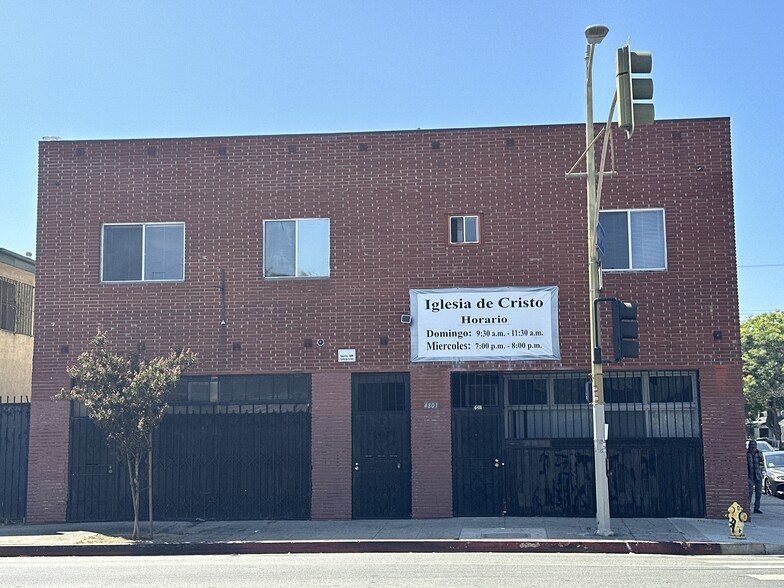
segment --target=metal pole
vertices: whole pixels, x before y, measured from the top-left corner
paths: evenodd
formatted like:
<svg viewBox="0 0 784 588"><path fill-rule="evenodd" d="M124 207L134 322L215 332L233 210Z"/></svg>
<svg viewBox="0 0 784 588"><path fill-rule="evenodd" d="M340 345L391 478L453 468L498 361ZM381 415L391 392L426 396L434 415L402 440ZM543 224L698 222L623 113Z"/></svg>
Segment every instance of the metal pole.
<svg viewBox="0 0 784 588"><path fill-rule="evenodd" d="M592 68L595 43L589 42L586 51L586 144L588 247L590 335L591 362L592 408L595 474L597 535L606 536L613 535L610 524L609 493L608 489L603 376L600 347L600 319L597 306L593 303L599 296L600 285L599 260L597 241L598 208L597 193L597 178L595 166L592 84Z"/></svg>

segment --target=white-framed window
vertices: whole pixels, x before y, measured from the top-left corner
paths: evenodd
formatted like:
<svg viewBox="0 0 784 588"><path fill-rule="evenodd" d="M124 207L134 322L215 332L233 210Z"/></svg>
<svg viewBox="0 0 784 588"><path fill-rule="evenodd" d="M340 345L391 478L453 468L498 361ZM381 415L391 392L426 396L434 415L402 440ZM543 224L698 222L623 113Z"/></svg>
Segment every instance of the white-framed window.
<svg viewBox="0 0 784 588"><path fill-rule="evenodd" d="M306 219L264 220L264 278L298 278L329 277L330 253L330 226L329 219Z"/></svg>
<svg viewBox="0 0 784 588"><path fill-rule="evenodd" d="M664 209L640 209L638 210L613 210L601 211L599 216L601 240L603 244L602 269L606 271L667 270Z"/></svg>
<svg viewBox="0 0 784 588"><path fill-rule="evenodd" d="M137 223L103 224L102 229L101 256L101 282L109 282L184 281L184 222L167 222L165 223Z"/></svg>
<svg viewBox="0 0 784 588"><path fill-rule="evenodd" d="M456 215L449 217L449 239L450 244L466 244L479 243L479 216L475 215Z"/></svg>

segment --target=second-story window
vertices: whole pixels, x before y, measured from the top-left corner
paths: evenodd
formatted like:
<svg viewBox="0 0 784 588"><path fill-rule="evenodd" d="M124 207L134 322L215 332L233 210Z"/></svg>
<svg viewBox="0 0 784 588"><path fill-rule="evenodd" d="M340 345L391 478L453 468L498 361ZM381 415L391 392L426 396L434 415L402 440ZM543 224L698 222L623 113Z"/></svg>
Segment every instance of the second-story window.
<svg viewBox="0 0 784 588"><path fill-rule="evenodd" d="M0 276L0 329L9 331L19 334L32 335L34 286Z"/></svg>
<svg viewBox="0 0 784 588"><path fill-rule="evenodd" d="M449 234L450 244L464 244L479 243L479 217L474 215L468 215L464 216L449 216Z"/></svg>
<svg viewBox="0 0 784 588"><path fill-rule="evenodd" d="M0 329L7 330L12 332L16 330L16 314L17 306L16 302L17 294L17 282L9 280L4 278L0 278Z"/></svg>
<svg viewBox="0 0 784 588"><path fill-rule="evenodd" d="M663 209L646 209L643 210L600 211L600 224L603 231L603 243L602 270L666 270L666 247Z"/></svg>
<svg viewBox="0 0 784 588"><path fill-rule="evenodd" d="M272 220L264 221L264 277L269 278L294 278L329 277L330 249L330 230L329 219L288 219L286 220Z"/></svg>
<svg viewBox="0 0 784 588"><path fill-rule="evenodd" d="M105 224L102 229L102 246L101 281L106 282L151 281L182 281L184 277L184 223L140 223L138 224Z"/></svg>

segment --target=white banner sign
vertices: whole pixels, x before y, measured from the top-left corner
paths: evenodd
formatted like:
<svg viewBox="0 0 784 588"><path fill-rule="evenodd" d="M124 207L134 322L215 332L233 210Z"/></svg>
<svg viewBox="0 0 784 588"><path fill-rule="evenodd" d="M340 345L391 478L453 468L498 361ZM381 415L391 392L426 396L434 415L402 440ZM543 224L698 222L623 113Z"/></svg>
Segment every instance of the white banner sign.
<svg viewBox="0 0 784 588"><path fill-rule="evenodd" d="M410 289L411 318L411 362L446 361L544 360L560 360L560 352L558 330L558 286L522 288L509 287L480 289Z"/></svg>

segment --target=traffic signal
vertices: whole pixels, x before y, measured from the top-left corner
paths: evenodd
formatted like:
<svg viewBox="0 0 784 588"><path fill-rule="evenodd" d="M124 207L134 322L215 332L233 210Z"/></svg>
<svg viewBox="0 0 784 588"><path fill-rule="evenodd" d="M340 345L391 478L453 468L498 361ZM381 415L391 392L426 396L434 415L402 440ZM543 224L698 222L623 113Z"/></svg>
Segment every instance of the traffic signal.
<svg viewBox="0 0 784 588"><path fill-rule="evenodd" d="M653 80L649 78L632 78L633 74L649 74L652 69L652 55L648 52L632 52L628 43L626 46L618 49L616 59L616 87L619 110L618 127L627 131L627 137L631 137L636 125L642 125L653 124L655 117L655 110L653 103L639 101L651 100L653 96Z"/></svg>
<svg viewBox="0 0 784 588"><path fill-rule="evenodd" d="M617 299L612 299L612 334L614 357L615 363L620 362L625 358L639 358L639 342L637 341L639 332L637 320L637 305L633 303L624 303Z"/></svg>

